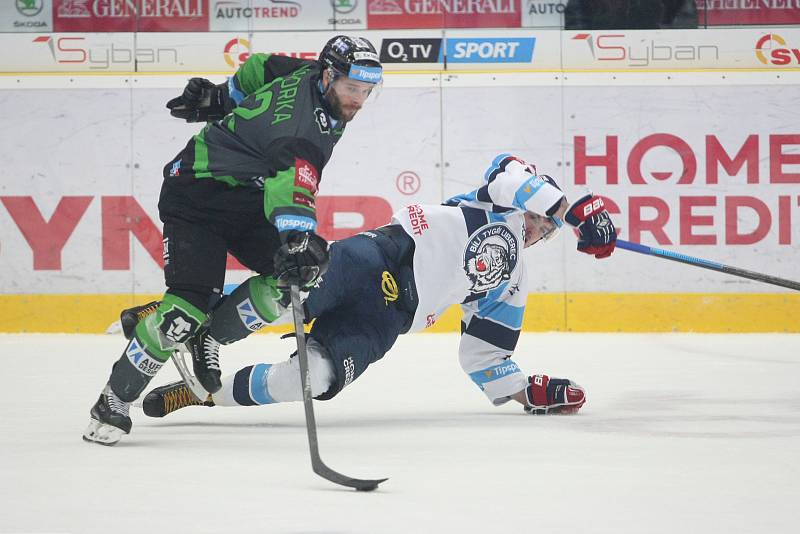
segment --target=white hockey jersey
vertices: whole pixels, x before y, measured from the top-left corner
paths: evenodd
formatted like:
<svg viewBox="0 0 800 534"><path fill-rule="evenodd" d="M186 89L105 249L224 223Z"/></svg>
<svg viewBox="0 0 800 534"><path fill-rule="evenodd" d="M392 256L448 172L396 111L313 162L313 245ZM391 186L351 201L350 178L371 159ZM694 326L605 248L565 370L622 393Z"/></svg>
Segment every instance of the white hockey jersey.
<svg viewBox="0 0 800 534"><path fill-rule="evenodd" d="M485 174L483 186L469 193L452 198L443 205L411 205L393 214L393 222L402 226L415 242L413 268L419 304L410 331L420 330L432 325L443 312L453 304L460 303L464 312L459 357L462 367L494 404L500 404L525 387L527 378L509 357L517 344L528 293L526 271L523 259L524 237L524 211L530 211L543 215L564 196L559 189L536 175L536 168L509 154L502 154L495 159Z"/></svg>

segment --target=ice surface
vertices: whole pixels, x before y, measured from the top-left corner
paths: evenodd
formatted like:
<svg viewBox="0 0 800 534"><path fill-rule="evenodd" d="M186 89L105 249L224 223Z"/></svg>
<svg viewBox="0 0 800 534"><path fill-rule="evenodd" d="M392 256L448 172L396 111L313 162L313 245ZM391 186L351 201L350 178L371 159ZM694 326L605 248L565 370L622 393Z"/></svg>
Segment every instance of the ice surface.
<svg viewBox="0 0 800 534"><path fill-rule="evenodd" d="M554 533L558 532L675 533L709 532L774 534L796 532L800 486L800 335L629 335L523 334L515 359L525 371L572 378L588 390L588 403L577 416L527 417L516 403L494 409L457 366L457 335L420 335L402 337L392 352L334 400L316 403L322 459L333 468L355 478L391 477L376 491L369 494L335 486L311 473L301 404L234 408L191 407L161 419L150 419L133 409L134 431L115 447L94 446L81 440L90 409L123 347L122 336L41 335L0 335L3 386L0 390L0 532L140 534L146 532L195 533ZM244 363L281 361L291 352L294 342L263 334L223 349L222 368L231 373ZM167 365L152 383L162 384L178 375Z"/></svg>

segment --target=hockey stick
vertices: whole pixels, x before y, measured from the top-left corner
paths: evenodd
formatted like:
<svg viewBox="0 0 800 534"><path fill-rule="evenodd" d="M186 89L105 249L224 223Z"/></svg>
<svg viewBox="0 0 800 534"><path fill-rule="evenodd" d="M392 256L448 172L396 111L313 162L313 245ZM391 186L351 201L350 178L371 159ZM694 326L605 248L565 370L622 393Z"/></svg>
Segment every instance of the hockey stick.
<svg viewBox="0 0 800 534"><path fill-rule="evenodd" d="M303 392L303 401L312 467L313 471L320 476L334 483L353 488L359 491L371 491L377 488L379 484L387 480L387 478L372 480L355 479L341 474L331 469L322 461L319 452L315 418L313 408L313 402L304 329L305 320L298 285L292 284L290 289L300 369Z"/></svg>
<svg viewBox="0 0 800 534"><path fill-rule="evenodd" d="M635 243L620 239L616 239L616 246L623 249L647 255L655 256L674 261L749 279L800 291L800 282L790 280L746 270L695 257Z"/></svg>

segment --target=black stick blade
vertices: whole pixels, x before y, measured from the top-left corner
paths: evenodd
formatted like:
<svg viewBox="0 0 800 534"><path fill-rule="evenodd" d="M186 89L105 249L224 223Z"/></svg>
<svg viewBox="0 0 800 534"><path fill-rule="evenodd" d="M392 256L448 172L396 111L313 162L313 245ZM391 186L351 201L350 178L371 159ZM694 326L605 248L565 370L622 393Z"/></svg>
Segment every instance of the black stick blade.
<svg viewBox="0 0 800 534"><path fill-rule="evenodd" d="M368 492L377 489L378 485L389 479L387 478L373 480L369 479L358 479L346 476L333 470L323 463L321 459L317 462L313 462L312 468L315 473L329 481L340 485L356 489L358 491Z"/></svg>

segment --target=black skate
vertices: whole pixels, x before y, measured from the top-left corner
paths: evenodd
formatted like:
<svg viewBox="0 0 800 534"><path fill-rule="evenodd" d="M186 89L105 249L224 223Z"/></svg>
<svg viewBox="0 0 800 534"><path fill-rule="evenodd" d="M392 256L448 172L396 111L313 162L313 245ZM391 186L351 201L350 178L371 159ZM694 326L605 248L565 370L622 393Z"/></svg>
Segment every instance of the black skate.
<svg viewBox="0 0 800 534"><path fill-rule="evenodd" d="M221 381L221 373L219 363L219 351L220 343L211 336L208 327L201 327L195 335L185 343L192 356L194 374L205 390L213 394L220 390L222 386Z"/></svg>
<svg viewBox="0 0 800 534"><path fill-rule="evenodd" d="M140 306L137 306L123 310L120 314L120 322L125 338L130 340L133 337L135 328L138 322L155 312L162 301L152 301L148 303Z"/></svg>
<svg viewBox="0 0 800 534"><path fill-rule="evenodd" d="M129 410L130 404L118 398L107 383L98 400L90 411L90 423L83 435L83 440L109 446L114 445L121 439L122 435L130 433L132 422L129 416Z"/></svg>
<svg viewBox="0 0 800 534"><path fill-rule="evenodd" d="M174 411L190 406L205 406L212 407L215 405L210 394L205 401L199 401L184 381L178 381L163 386L157 387L145 396L142 407L145 414L150 417L162 417Z"/></svg>

